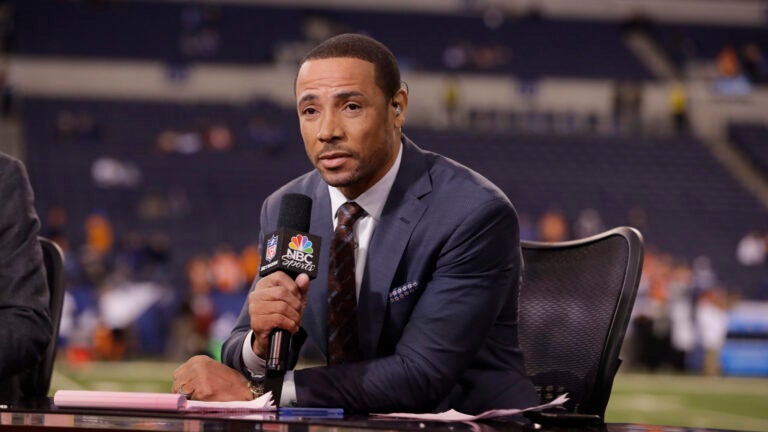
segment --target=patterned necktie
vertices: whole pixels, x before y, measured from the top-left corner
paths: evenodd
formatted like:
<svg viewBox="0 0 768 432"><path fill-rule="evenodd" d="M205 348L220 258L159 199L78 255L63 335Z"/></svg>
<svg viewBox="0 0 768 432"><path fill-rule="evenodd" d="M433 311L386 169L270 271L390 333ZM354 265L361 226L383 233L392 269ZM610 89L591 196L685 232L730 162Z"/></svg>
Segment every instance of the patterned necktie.
<svg viewBox="0 0 768 432"><path fill-rule="evenodd" d="M355 221L367 213L355 202L347 202L339 208L337 215L338 221L331 247L329 270L328 293L328 360L330 365L337 364L346 361L358 360L362 358L359 348L356 315L357 310L355 272L355 249L353 227Z"/></svg>

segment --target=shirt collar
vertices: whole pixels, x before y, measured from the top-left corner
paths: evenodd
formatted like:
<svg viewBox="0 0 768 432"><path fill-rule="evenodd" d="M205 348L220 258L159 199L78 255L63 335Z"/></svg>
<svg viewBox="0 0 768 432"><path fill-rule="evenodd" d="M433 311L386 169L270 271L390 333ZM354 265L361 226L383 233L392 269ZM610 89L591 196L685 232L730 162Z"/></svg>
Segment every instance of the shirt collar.
<svg viewBox="0 0 768 432"><path fill-rule="evenodd" d="M390 169L379 181L366 191L353 200L355 202L377 221L379 220L391 189L398 173L403 151L403 145L401 143L397 158ZM335 222L337 212L340 206L349 201L340 190L329 185L328 187L331 201L332 218Z"/></svg>

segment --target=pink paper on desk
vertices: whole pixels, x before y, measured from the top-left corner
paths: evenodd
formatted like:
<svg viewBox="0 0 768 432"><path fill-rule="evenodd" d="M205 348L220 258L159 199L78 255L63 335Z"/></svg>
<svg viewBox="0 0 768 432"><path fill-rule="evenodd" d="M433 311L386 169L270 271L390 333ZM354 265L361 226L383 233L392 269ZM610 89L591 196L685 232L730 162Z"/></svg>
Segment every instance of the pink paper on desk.
<svg viewBox="0 0 768 432"><path fill-rule="evenodd" d="M178 394L166 393L117 392L101 391L57 390L54 395L54 405L63 407L96 408L137 409L152 410L177 411L183 408L187 401L185 396Z"/></svg>
<svg viewBox="0 0 768 432"><path fill-rule="evenodd" d="M213 402L187 400L184 395L169 393L112 392L100 391L59 390L54 395L54 405L61 407L88 408L123 409L173 411L196 412L244 412L275 411L275 406L272 400L272 393L269 392L256 399L249 401Z"/></svg>

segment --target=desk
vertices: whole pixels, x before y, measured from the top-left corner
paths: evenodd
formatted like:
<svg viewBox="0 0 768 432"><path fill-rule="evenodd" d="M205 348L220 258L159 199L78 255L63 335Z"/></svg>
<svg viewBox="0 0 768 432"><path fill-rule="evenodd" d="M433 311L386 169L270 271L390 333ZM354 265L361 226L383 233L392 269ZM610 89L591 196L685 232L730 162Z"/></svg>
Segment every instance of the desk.
<svg viewBox="0 0 768 432"><path fill-rule="evenodd" d="M374 420L365 417L338 419L293 419L289 420L277 419L275 415L247 414L231 415L169 414L157 412L112 412L96 411L75 413L7 411L0 413L0 429L24 431L67 428L74 431L101 431L132 430L155 431L251 431L309 432L318 431L364 431L368 430L387 431L422 431L431 430L457 432L479 430L495 431L503 429L490 429L474 427L470 424L425 423L410 421Z"/></svg>
<svg viewBox="0 0 768 432"><path fill-rule="evenodd" d="M0 409L0 429L10 431L40 431L47 429L78 431L116 431L123 430L204 432L211 431L277 431L281 432L370 431L433 431L460 432L466 431L489 432L511 431L519 432L701 432L706 430L699 429L631 424L610 424L594 427L538 427L511 422L446 423L399 420L380 420L362 416L349 416L343 419L281 419L275 413L259 414L199 414L186 414L169 412L63 409L52 406L50 401L38 401L34 406Z"/></svg>

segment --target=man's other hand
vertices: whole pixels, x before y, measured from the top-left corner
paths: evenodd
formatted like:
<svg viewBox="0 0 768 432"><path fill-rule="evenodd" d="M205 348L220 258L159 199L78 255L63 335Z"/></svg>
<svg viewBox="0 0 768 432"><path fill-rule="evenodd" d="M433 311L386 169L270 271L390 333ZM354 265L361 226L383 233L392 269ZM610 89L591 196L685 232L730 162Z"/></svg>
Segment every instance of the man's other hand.
<svg viewBox="0 0 768 432"><path fill-rule="evenodd" d="M253 395L249 388L247 379L239 372L207 356L199 355L191 358L174 371L172 390L175 393L185 394L190 399L205 401L236 401L253 400Z"/></svg>

